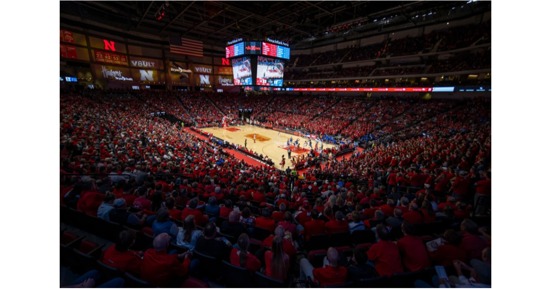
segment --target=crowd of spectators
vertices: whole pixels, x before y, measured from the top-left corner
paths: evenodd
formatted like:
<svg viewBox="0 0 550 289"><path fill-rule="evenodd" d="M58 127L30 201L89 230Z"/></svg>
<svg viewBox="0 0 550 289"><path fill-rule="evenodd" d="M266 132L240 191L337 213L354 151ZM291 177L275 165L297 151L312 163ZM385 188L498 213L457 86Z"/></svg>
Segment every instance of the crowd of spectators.
<svg viewBox="0 0 550 289"><path fill-rule="evenodd" d="M317 132L323 126L343 127L353 121L343 132L351 137L372 134L374 138L363 151L356 151L347 159L328 158L324 166L308 166L300 176L266 166L252 167L224 152L223 146L209 140L202 140L184 131L181 126L155 114L159 109L186 118L186 112L202 124L219 123L223 115L219 108L234 107L233 97L219 98L199 93L149 95L118 91L108 91L103 93L63 94L60 100L61 199L63 204L89 215L100 217L139 230L149 229L155 238L148 249L141 252L132 251L133 234L121 233L120 240L101 257L105 263L138 275L155 286L171 286L191 275L200 275L200 262L193 252L200 252L251 270L258 270L281 281L303 277L324 286L343 283L348 280L392 275L456 261L461 267L488 259L481 253L491 247L487 227L480 231L471 217L481 217L490 213L491 138L490 101L482 99L459 101L381 98L348 99L329 95L322 97L281 95L271 96L259 115L269 121L289 124L304 131ZM326 247L326 268L297 253L307 251L319 234L328 237L335 234L356 235L358 230L376 237L362 243L369 248L348 259L336 248ZM436 223L445 225L444 245L428 253L415 230ZM180 245L186 252L171 255L170 244ZM439 250L453 250L455 258L445 257ZM252 239L261 241L261 248L252 246ZM260 104L260 96L250 103ZM278 119L270 119L270 114L277 115Z"/></svg>

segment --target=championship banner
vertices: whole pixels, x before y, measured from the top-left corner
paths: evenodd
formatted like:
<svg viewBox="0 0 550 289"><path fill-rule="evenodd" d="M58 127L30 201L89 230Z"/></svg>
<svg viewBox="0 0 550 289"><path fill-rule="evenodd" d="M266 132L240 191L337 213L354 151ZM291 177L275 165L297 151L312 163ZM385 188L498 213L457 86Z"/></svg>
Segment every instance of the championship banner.
<svg viewBox="0 0 550 289"><path fill-rule="evenodd" d="M71 31L65 30L60 30L60 41L63 42L74 43L74 39L73 34Z"/></svg>
<svg viewBox="0 0 550 289"><path fill-rule="evenodd" d="M74 46L65 45L61 44L60 47L61 58L77 59L78 58L77 55L76 47Z"/></svg>
<svg viewBox="0 0 550 289"><path fill-rule="evenodd" d="M87 48L77 47L71 45L67 45L61 44L60 46L60 50L61 58L76 59L85 61L89 61L89 57L88 50Z"/></svg>
<svg viewBox="0 0 550 289"><path fill-rule="evenodd" d="M75 44L83 46L87 46L87 42L86 37L84 34L79 33L75 33L71 31L62 29L61 31L60 29L60 42Z"/></svg>
<svg viewBox="0 0 550 289"><path fill-rule="evenodd" d="M230 66L220 66L218 67L217 68L217 74L224 75L233 75L233 68Z"/></svg>
<svg viewBox="0 0 550 289"><path fill-rule="evenodd" d="M111 64L121 65L128 66L128 60L126 55L108 52L104 51L92 50L93 51L94 59L97 62L101 62Z"/></svg>

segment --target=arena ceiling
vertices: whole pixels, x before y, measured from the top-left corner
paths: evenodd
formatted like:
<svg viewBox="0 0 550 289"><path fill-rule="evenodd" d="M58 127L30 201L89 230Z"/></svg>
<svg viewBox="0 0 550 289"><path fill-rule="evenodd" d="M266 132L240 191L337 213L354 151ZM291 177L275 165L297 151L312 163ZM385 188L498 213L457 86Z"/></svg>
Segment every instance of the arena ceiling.
<svg viewBox="0 0 550 289"><path fill-rule="evenodd" d="M261 39L268 37L288 42L291 46L306 40L321 36L331 27L358 19L366 20L400 15L408 21L415 22L414 14L423 9L430 9L459 2L437 1L60 1L61 23L71 24L86 28L95 29L99 27L114 27L129 34L154 35L162 39L176 35L203 41L206 44L222 46L228 41L238 38L249 39Z"/></svg>

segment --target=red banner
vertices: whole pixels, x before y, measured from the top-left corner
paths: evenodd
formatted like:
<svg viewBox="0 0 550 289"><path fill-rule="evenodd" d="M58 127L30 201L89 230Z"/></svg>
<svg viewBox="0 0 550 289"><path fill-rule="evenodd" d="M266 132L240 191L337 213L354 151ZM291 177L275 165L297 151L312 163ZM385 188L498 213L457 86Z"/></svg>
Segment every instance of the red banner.
<svg viewBox="0 0 550 289"><path fill-rule="evenodd" d="M218 67L218 73L216 74L227 75L233 75L233 69L230 65L229 67Z"/></svg>
<svg viewBox="0 0 550 289"><path fill-rule="evenodd" d="M93 49L95 61L100 62L106 63L113 64L128 66L128 60L126 55L102 51L94 50Z"/></svg>
<svg viewBox="0 0 550 289"><path fill-rule="evenodd" d="M60 30L60 41L65 42L74 43L74 39L73 35L71 31L64 30Z"/></svg>
<svg viewBox="0 0 550 289"><path fill-rule="evenodd" d="M78 58L77 55L76 47L72 46L64 45L60 45L60 48L61 58L67 58L76 59Z"/></svg>

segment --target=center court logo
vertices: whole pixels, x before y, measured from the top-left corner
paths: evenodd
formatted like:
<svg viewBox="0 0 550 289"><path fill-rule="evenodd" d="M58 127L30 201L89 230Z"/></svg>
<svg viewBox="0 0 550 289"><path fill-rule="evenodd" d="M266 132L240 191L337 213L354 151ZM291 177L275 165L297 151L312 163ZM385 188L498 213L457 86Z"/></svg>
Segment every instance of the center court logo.
<svg viewBox="0 0 550 289"><path fill-rule="evenodd" d="M263 142L271 140L271 138L264 136L260 134L256 134L256 140L262 142ZM254 139L254 134L246 134L245 137L252 139Z"/></svg>

